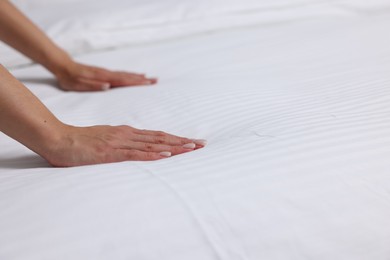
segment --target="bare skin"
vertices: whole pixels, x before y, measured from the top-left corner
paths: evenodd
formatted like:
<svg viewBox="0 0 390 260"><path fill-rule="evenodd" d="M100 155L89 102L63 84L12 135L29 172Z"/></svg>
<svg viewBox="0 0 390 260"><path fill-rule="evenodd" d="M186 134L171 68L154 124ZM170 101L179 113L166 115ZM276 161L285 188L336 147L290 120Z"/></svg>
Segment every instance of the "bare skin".
<svg viewBox="0 0 390 260"><path fill-rule="evenodd" d="M79 127L69 125L60 121L20 82L11 75L4 67L0 65L0 131L23 144L47 160L51 165L64 167L135 160L141 161L156 160L191 151L205 146L205 141L185 138L158 131L142 130L127 126L101 126ZM148 85L156 83L156 79L148 78L141 74L112 71L101 68L75 63L70 56L57 46L41 31L7 0L0 0L0 39L48 69L56 76L62 89L80 91L97 91L106 90L112 87L143 85Z"/></svg>
<svg viewBox="0 0 390 260"><path fill-rule="evenodd" d="M0 39L36 62L44 66L57 77L60 87L65 90L86 91L97 91L106 90L111 87L149 85L157 83L157 79L153 78L148 78L141 74L119 71L112 71L101 68L86 65L75 62L67 53L60 48L52 41L36 26L13 5L7 0L0 0Z"/></svg>

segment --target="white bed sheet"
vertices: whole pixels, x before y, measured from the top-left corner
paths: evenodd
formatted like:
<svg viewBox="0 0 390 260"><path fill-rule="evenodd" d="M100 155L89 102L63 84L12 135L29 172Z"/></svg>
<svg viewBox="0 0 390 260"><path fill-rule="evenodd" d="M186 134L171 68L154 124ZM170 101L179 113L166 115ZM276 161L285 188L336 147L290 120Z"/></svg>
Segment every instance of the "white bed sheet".
<svg viewBox="0 0 390 260"><path fill-rule="evenodd" d="M59 45L70 53L75 55L98 50L109 49L132 45L136 45L190 36L196 34L208 33L216 31L255 25L269 25L319 17L340 17L372 14L386 12L390 7L390 2L386 0L374 0L368 1L358 0L275 0L269 1L247 0L167 0L163 1L155 0L115 0L107 1L85 0L12 0L23 11L48 35ZM0 55L2 64L10 68L30 64L30 60L0 42Z"/></svg>
<svg viewBox="0 0 390 260"><path fill-rule="evenodd" d="M102 93L80 93L62 92L52 86L54 79L38 65L12 70L63 122L79 125L104 124L128 124L136 127L163 130L184 136L207 139L210 143L205 149L155 162L128 162L70 168L51 168L43 159L4 135L0 135L0 259L31 260L94 259L197 260L320 259L387 260L390 256L390 165L389 161L390 151L390 39L388 35L389 13L338 17L331 16L286 23L227 30L184 38L92 53L77 57L81 61L111 68L148 72L161 78L157 86L116 89Z"/></svg>

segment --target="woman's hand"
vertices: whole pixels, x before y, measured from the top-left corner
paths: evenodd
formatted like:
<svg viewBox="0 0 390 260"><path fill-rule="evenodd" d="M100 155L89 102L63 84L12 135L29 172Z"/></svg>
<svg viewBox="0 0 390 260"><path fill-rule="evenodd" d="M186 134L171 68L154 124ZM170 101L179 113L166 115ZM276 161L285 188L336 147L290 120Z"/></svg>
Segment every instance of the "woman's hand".
<svg viewBox="0 0 390 260"><path fill-rule="evenodd" d="M204 147L206 143L204 140L196 140L180 137L157 131L140 130L129 126L103 126L81 127L65 126L62 136L58 142L55 142L43 157L52 165L63 167L105 163L134 160L135 161L147 161L163 159L172 156L192 151Z"/></svg>
<svg viewBox="0 0 390 260"><path fill-rule="evenodd" d="M206 143L201 140L193 140L175 136L161 132L140 130L127 126L106 126L76 127L63 124L39 101L37 97L15 78L0 64L0 131L23 144L46 159L54 166L72 166L123 161L128 160L157 160L203 147ZM141 74L111 71L104 69L85 65L75 62L24 15L9 1L0 1L0 39L21 52L36 62L40 63L57 77L60 87L65 90L88 91L106 90L113 87L155 84L157 80L153 78L148 78Z"/></svg>
<svg viewBox="0 0 390 260"><path fill-rule="evenodd" d="M157 131L140 130L129 126L102 126L80 127L71 126L63 123L54 116L38 99L34 94L8 72L5 68L0 65L0 131L23 144L44 158L51 164L55 166L73 166L124 161L129 160L156 160L191 151L205 146L205 140L196 140L180 137Z"/></svg>
<svg viewBox="0 0 390 260"><path fill-rule="evenodd" d="M118 71L118 72L85 65L74 62L70 56L50 39L48 37L9 1L0 1L0 39L12 47L18 50L31 59L47 68L50 71L55 74L58 79L60 87L65 90L82 91L97 91L106 90L112 87L144 85L156 84L156 79L144 77L146 75Z"/></svg>
<svg viewBox="0 0 390 260"><path fill-rule="evenodd" d="M73 91L98 91L107 90L111 88L126 86L132 86L151 85L157 82L157 78L148 78L143 74L139 74L120 71L112 71L97 67L81 64L70 60L60 67L62 68L53 71L53 72L57 78L60 88L64 90Z"/></svg>

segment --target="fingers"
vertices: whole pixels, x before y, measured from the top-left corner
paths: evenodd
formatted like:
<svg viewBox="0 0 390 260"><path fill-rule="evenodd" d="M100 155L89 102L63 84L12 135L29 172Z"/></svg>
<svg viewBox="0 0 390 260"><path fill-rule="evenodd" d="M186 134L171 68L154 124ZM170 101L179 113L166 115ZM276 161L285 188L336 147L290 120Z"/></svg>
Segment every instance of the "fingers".
<svg viewBox="0 0 390 260"><path fill-rule="evenodd" d="M204 147L206 144L205 140L195 140L177 136L160 131L142 130L127 126L117 126L116 128L120 137L119 142L115 142L115 146L121 151L121 155L127 158L122 160L143 160L141 161L157 160L193 151L200 148Z"/></svg>
<svg viewBox="0 0 390 260"><path fill-rule="evenodd" d="M157 152L155 153L168 152L172 154L170 155L176 155L192 151L195 149L196 145L193 143L189 143L182 145L171 145L157 144L141 142L129 142L121 146L122 149L133 149L146 152Z"/></svg>
<svg viewBox="0 0 390 260"><path fill-rule="evenodd" d="M116 153L112 159L111 162L130 161L152 161L166 158L171 156L171 154L167 152L148 152L137 150L119 149L114 153Z"/></svg>
<svg viewBox="0 0 390 260"><path fill-rule="evenodd" d="M126 154L121 156L128 156L127 160L154 160L166 158L171 156L193 151L200 148L204 147L206 144L204 140L194 140L173 135L160 131L142 130L124 125L115 127L117 131L116 134L119 139L113 144L117 149Z"/></svg>
<svg viewBox="0 0 390 260"><path fill-rule="evenodd" d="M68 69L60 71L56 75L62 89L66 90L83 91L96 91L107 90L114 87L135 86L143 86L157 84L157 78L146 77L145 74L133 73L121 71L112 71L105 69L73 62Z"/></svg>
<svg viewBox="0 0 390 260"><path fill-rule="evenodd" d="M187 152L193 151L195 146L194 144L190 146L174 146L162 145L150 144L138 142L131 142L126 145L123 145L120 149L115 149L111 152L109 157L106 157L106 162L134 161L151 161L168 158L169 157Z"/></svg>
<svg viewBox="0 0 390 260"><path fill-rule="evenodd" d="M158 131L141 130L128 126L117 126L99 125L101 126L79 127L69 126L65 127L63 133L66 138L60 138L59 143L55 144L47 159L52 165L59 166L71 166L84 165L125 161L149 161L163 159L171 156L196 150L198 146L196 145L194 140L173 135Z"/></svg>
<svg viewBox="0 0 390 260"><path fill-rule="evenodd" d="M110 83L112 87L131 86L152 85L157 83L157 79L155 78L149 78L144 75L135 75L130 73L122 72L109 72L109 74L106 81L110 82Z"/></svg>
<svg viewBox="0 0 390 260"><path fill-rule="evenodd" d="M177 136L160 131L147 130L133 129L132 131L136 134L137 134L135 137L137 141L155 143L161 144L178 145L182 145L191 143L195 143L196 145L196 149L199 148L206 146L207 142L206 140L200 139L193 139L185 138Z"/></svg>
<svg viewBox="0 0 390 260"><path fill-rule="evenodd" d="M85 73L86 77L87 78L110 83L110 87L131 86L150 85L158 83L156 78L145 77L145 74L132 73L120 71L112 71L95 67L87 67L91 70Z"/></svg>
<svg viewBox="0 0 390 260"><path fill-rule="evenodd" d="M149 135L135 134L132 139L135 141L139 142L155 144L166 145L177 146L184 145L189 143L193 143L193 141L189 139L185 138L178 137L167 134L163 135Z"/></svg>
<svg viewBox="0 0 390 260"><path fill-rule="evenodd" d="M59 82L62 89L66 90L87 91L102 91L107 90L110 88L110 84L107 82L98 81L89 79L80 78L70 83L64 83L60 81Z"/></svg>

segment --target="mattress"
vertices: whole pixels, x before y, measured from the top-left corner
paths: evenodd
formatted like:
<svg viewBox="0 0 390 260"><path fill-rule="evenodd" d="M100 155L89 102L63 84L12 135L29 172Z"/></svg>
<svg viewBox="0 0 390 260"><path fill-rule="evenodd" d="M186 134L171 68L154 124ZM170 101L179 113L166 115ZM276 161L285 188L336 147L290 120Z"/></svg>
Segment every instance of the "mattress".
<svg viewBox="0 0 390 260"><path fill-rule="evenodd" d="M83 126L103 124L118 125L126 124L139 128L161 130L186 137L208 139L208 146L196 151L153 162L126 162L66 168L53 168L43 159L7 136L0 134L0 260L17 260L130 260L134 259L151 260L248 260L321 259L390 260L390 114L390 39L389 34L390 16L389 1L248 1L137 1L83 2L56 0L18 1L17 4L59 44L73 54L78 61L108 68L142 72L160 78L156 86L119 88L97 93L66 92L59 90L53 77L46 70L3 47L6 66L61 120L69 124Z"/></svg>

